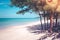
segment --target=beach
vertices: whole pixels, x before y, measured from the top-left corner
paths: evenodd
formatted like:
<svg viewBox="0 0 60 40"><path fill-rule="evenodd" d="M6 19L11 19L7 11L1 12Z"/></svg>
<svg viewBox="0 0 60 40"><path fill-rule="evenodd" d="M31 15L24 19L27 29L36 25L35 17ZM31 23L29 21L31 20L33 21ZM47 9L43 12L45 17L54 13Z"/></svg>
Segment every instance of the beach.
<svg viewBox="0 0 60 40"><path fill-rule="evenodd" d="M31 33L27 30L27 27L39 24L39 20L38 22L33 22L26 25L16 26L14 26L3 29L0 30L0 40L36 40L40 38L42 36L46 34L43 33L38 35Z"/></svg>
<svg viewBox="0 0 60 40"><path fill-rule="evenodd" d="M45 34L45 37L47 33L46 32L37 34L33 33L32 33L27 29L30 27L36 27L34 26L38 27L35 25L40 25L41 24L40 21L33 21L35 22L30 22L24 25L19 25L11 26L1 29L0 30L0 40L37 40L41 38L42 36L43 38ZM55 36L51 36L49 37L48 37L45 39L43 40L53 40L51 39ZM42 20L43 25L44 23L44 21ZM50 21L49 19L48 24ZM51 34L54 35L56 34ZM47 21L46 22L47 24ZM57 39L56 38L56 40L57 40ZM58 40L59 40L59 39L58 38Z"/></svg>
<svg viewBox="0 0 60 40"><path fill-rule="evenodd" d="M0 0L0 40L60 40L60 13L59 15L60 11L60 0Z"/></svg>

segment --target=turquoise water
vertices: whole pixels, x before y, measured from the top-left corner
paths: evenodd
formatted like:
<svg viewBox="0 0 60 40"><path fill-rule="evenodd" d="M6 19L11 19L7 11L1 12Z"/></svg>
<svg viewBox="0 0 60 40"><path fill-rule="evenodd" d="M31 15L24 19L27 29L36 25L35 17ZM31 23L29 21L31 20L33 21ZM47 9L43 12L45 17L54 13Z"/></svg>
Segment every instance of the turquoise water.
<svg viewBox="0 0 60 40"><path fill-rule="evenodd" d="M30 22L34 22L39 20L39 18L0 18L0 28L5 28L3 27L11 26L22 25L26 24Z"/></svg>

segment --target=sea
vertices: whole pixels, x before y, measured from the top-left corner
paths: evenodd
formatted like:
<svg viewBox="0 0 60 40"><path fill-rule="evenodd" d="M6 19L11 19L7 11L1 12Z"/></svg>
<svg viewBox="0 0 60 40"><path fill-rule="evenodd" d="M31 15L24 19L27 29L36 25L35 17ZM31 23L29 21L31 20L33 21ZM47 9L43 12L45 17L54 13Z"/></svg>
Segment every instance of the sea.
<svg viewBox="0 0 60 40"><path fill-rule="evenodd" d="M20 26L18 25L23 25L33 22L39 21L39 18L0 18L0 29L12 26L18 26L16 25Z"/></svg>

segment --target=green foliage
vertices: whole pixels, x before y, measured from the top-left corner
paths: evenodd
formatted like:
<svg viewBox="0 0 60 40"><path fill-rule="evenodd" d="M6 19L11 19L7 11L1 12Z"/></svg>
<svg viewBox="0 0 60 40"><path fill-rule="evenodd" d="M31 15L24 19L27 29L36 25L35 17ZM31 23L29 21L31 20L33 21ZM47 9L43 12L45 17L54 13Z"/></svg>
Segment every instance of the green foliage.
<svg viewBox="0 0 60 40"><path fill-rule="evenodd" d="M24 13L29 11L31 9L27 8L23 10L17 12L17 14L24 14Z"/></svg>
<svg viewBox="0 0 60 40"><path fill-rule="evenodd" d="M56 10L50 7L50 6L46 4L46 0L11 0L11 4L14 6L21 8L24 8L24 6L27 6L27 8L25 8L30 10L31 9L36 12L43 10L44 11L49 11L47 10L51 11L55 11ZM25 9L21 10L20 10L22 14L24 12L28 10L23 10ZM20 13L20 12L19 11L19 13ZM22 11L23 11L23 12L22 12Z"/></svg>
<svg viewBox="0 0 60 40"><path fill-rule="evenodd" d="M22 7L28 4L26 2L28 1L26 0L11 0L11 4L18 7Z"/></svg>
<svg viewBox="0 0 60 40"><path fill-rule="evenodd" d="M21 10L18 12L17 13L17 14L22 13L23 13L32 9L34 12L37 12L44 9L41 8L46 4L45 1L42 3L41 0L11 0L11 4L14 6L22 8L24 8L24 6L27 6L28 8Z"/></svg>

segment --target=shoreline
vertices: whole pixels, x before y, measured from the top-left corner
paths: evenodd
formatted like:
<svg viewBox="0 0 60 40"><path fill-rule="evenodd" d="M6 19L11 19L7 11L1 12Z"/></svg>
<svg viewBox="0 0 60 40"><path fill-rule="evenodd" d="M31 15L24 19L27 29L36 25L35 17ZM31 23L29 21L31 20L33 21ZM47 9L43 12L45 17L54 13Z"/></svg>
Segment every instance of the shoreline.
<svg viewBox="0 0 60 40"><path fill-rule="evenodd" d="M37 25L40 24L40 21L37 21L33 22L29 22L28 24L15 26L10 26L4 29L0 30L0 40L36 40L40 38L42 36L47 34L45 33L41 33L37 35L37 34L30 33L27 29L27 27L33 27L33 25ZM42 21L43 23L44 25L44 21ZM50 19L49 22L48 23L50 23ZM45 22L47 23L47 21ZM48 38L48 40L49 40L49 39Z"/></svg>
<svg viewBox="0 0 60 40"><path fill-rule="evenodd" d="M31 26L40 24L40 21L34 21L36 22L32 22L24 25L14 26L8 27L4 29L0 30L0 40L37 40L38 39L42 36L46 34L47 33L38 34L38 35L31 33L27 30L27 27L31 27ZM39 35L40 35L40 36L39 37ZM24 38L25 39L23 39L23 38Z"/></svg>
<svg viewBox="0 0 60 40"><path fill-rule="evenodd" d="M2 28L2 30L13 27L21 26L24 27L30 26L37 25L41 24L40 21L35 21L33 22L27 22L26 24L18 25L20 24L16 25L7 25L6 28ZM42 24L44 24L44 19L43 21L42 19ZM50 24L50 20L48 20L48 24L49 22ZM45 22L46 24L47 22L47 21ZM0 30L1 30L1 29L0 28Z"/></svg>
<svg viewBox="0 0 60 40"><path fill-rule="evenodd" d="M25 25L20 25L20 26L12 26L5 29L0 30L0 40L37 40L40 36L45 35L44 33L43 34L35 35L36 34L31 33L27 30L27 26L33 26L33 25L36 25L39 24L39 21L38 22L33 22ZM39 35L41 35L39 36Z"/></svg>

